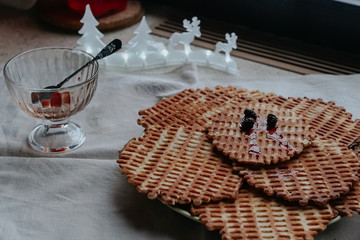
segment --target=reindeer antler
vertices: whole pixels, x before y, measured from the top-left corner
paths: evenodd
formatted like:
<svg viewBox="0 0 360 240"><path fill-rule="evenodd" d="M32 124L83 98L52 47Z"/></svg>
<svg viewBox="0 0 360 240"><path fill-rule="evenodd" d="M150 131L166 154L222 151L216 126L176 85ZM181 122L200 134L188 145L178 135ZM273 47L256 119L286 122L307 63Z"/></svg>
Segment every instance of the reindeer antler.
<svg viewBox="0 0 360 240"><path fill-rule="evenodd" d="M186 30L190 30L191 28L191 24L189 20L185 19L183 21L183 26Z"/></svg>
<svg viewBox="0 0 360 240"><path fill-rule="evenodd" d="M192 18L192 24L191 24L194 28L199 26L200 22L200 20L198 20L198 18L196 16Z"/></svg>
<svg viewBox="0 0 360 240"><path fill-rule="evenodd" d="M231 41L235 43L237 41L238 37L234 32L231 34L230 40L231 38Z"/></svg>
<svg viewBox="0 0 360 240"><path fill-rule="evenodd" d="M226 40L229 41L230 41L231 38L229 33L226 33L225 36Z"/></svg>

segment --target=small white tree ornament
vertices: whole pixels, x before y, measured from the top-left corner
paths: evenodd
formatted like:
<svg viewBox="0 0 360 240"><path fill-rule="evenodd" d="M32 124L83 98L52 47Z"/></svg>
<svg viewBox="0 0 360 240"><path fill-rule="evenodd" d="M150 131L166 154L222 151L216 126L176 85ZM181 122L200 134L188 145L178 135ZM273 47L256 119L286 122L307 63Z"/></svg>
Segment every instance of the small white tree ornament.
<svg viewBox="0 0 360 240"><path fill-rule="evenodd" d="M129 52L136 53L140 53L140 54L146 51L151 51L158 50L153 46L154 42L150 34L152 31L148 25L146 21L145 16L144 15L138 27L134 32L136 36L128 42L128 47L127 45L126 50Z"/></svg>
<svg viewBox="0 0 360 240"><path fill-rule="evenodd" d="M184 45L184 49L186 54L189 54L191 50L190 46L191 42L193 42L195 38L195 36L197 37L201 37L200 26L200 21L196 16L192 18L192 22L186 19L183 20L183 26L186 30L186 32L180 33L174 32L171 36L169 40L169 45L168 47L169 51L173 50L175 46L179 44L183 44Z"/></svg>
<svg viewBox="0 0 360 240"><path fill-rule="evenodd" d="M95 27L99 25L99 23L93 15L89 4L87 4L83 18L79 21L84 24L83 25L79 32L83 36L77 41L78 45L77 49L81 49L95 56L98 53L104 48L106 44L100 39L103 38L104 35Z"/></svg>
<svg viewBox="0 0 360 240"><path fill-rule="evenodd" d="M131 70L143 69L151 67L158 67L165 64L165 59L161 51L166 50L164 43L156 42L152 39L150 33L152 32L146 21L145 15L137 28L134 32L136 36L129 41L127 45L124 45L123 50L106 58L106 62L107 66L112 68L117 66L117 68L122 67L126 69L133 69Z"/></svg>

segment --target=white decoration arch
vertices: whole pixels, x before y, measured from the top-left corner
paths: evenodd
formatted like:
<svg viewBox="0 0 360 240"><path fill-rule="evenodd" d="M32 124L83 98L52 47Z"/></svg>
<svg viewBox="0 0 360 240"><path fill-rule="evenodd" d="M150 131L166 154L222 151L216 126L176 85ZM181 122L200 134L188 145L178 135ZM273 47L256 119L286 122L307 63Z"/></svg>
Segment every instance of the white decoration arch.
<svg viewBox="0 0 360 240"><path fill-rule="evenodd" d="M138 27L134 32L136 36L126 44L123 43L123 49L104 59L105 67L113 69L126 70L130 71L174 65L179 65L188 62L192 62L198 65L225 71L235 75L238 71L236 62L231 58L230 53L232 50L237 48L236 42L238 36L234 33L226 33L225 38L228 42L218 42L215 47L215 51L205 50L192 50L190 46L194 39L201 36L200 25L200 20L195 16L190 20L184 19L183 25L187 32L179 33L174 33L169 39L169 43L167 47L161 42L155 42L150 35L151 31L144 15ZM89 5L87 5L84 16L81 20L84 26L80 29L79 33L83 35L78 41L78 48L95 55L106 45L101 39L103 35L96 27L98 23L92 13ZM175 49L175 45L183 44L184 49ZM219 53L224 52L225 54Z"/></svg>

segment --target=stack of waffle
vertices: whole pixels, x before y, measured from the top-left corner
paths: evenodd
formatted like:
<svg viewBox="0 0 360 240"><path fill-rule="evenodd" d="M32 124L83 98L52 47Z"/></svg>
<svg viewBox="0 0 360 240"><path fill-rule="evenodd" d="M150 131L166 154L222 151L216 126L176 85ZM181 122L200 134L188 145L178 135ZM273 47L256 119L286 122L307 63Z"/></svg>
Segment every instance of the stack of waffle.
<svg viewBox="0 0 360 240"><path fill-rule="evenodd" d="M139 112L140 116L138 123L146 129L144 135L137 139L131 139L120 152L118 162L122 173L126 175L128 181L136 186L139 192L144 193L151 199L160 198L165 204L190 206L191 213L199 218L209 230L220 230L223 239L312 239L319 231L323 231L331 220L338 215L351 216L355 213L360 213L360 190L359 175L360 171L359 150L356 145L360 136L360 120L352 120L352 115L332 102L305 98L287 98L258 91L249 91L232 87L217 87L213 89L185 90L171 97L162 100L152 107ZM246 111L253 113L252 124L245 126ZM277 121L270 126L268 115L274 115Z"/></svg>

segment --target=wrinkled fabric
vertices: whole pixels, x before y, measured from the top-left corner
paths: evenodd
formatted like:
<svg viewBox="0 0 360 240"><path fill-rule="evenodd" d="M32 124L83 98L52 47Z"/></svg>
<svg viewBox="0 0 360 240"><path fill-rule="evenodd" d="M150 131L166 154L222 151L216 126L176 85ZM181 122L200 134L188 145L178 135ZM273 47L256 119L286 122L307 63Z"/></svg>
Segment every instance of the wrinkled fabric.
<svg viewBox="0 0 360 240"><path fill-rule="evenodd" d="M222 239L217 231L211 232L207 231L204 226L175 212L157 200L150 200L144 195L138 193L135 187L127 182L126 177L122 175L116 162L119 150L132 138L140 136L143 131L142 127L137 125L138 111L153 105L163 97L170 96L186 88L225 86L231 85L252 90L257 89L286 96L322 98L326 101L331 100L344 107L356 117L360 118L359 104L360 100L358 92L360 86L359 75L340 76L320 75L312 75L304 76L251 78L241 75L241 68L236 76L214 70L202 68L197 69L192 63L168 69L158 69L149 71L124 73L115 71L102 71L99 76L99 83L94 97L89 105L81 112L70 119L83 127L87 136L85 143L78 149L70 153L48 155L35 152L27 144L27 136L33 127L41 122L28 116L15 106L11 99L1 74L0 82L0 239L22 240L33 239L129 239L133 240L142 239L152 240L165 239L181 240L185 239L208 240ZM355 240L360 239L360 217L356 215L352 218L345 218L329 227L326 231L320 234L316 239L344 239Z"/></svg>

